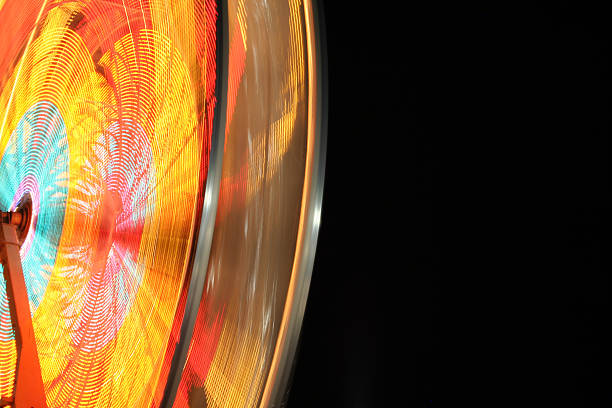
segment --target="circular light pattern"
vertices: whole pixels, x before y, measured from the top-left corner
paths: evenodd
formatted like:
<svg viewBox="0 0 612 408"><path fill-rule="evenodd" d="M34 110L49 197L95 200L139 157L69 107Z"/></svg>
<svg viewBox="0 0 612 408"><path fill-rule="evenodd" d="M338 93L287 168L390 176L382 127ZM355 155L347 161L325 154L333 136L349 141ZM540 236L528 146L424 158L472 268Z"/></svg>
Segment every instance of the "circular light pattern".
<svg viewBox="0 0 612 408"><path fill-rule="evenodd" d="M25 113L10 137L0 164L0 208L14 210L19 200L28 193L32 200L32 220L28 233L20 250L26 285L33 314L38 307L46 289L55 260L59 241L62 232L68 187L68 176L69 152L65 124L58 110L52 103L43 101L35 104ZM10 322L10 314L4 304L0 310L1 318ZM4 281L0 285L0 299L6 299L6 289Z"/></svg>
<svg viewBox="0 0 612 408"><path fill-rule="evenodd" d="M73 343L84 350L91 351L99 350L115 337L131 306L142 280L143 269L138 267L138 255L145 222L153 216L155 199L155 175L151 147L143 129L137 124L126 121L111 124L105 134L101 136L94 147L94 151L83 167L83 178L79 180L77 188L85 193L86 198L78 203L78 211L83 218L90 218L83 224L96 225L97 235L95 244L91 245L87 242L72 248L79 261L89 264L86 274L90 277L79 295L83 300L84 307L80 313L75 311L76 319L73 332Z"/></svg>
<svg viewBox="0 0 612 408"><path fill-rule="evenodd" d="M25 195L32 199L33 221L20 251L29 299L46 400L49 407L140 407L265 406L278 403L299 329L316 241L322 177L318 167L319 153L313 11L310 0L201 0L84 0L72 3L61 0L0 0L0 211L12 210ZM0 400L13 398L17 351L3 282L0 278ZM219 120L226 137L211 139L217 92L224 92ZM218 57L228 58L221 72L228 73L222 88L216 90ZM217 27L223 27L223 50L217 51ZM207 180L212 144L214 148L213 177ZM218 23L218 4L223 5L223 21Z"/></svg>
<svg viewBox="0 0 612 408"><path fill-rule="evenodd" d="M199 221L208 166L212 120L215 105L216 51L216 2L126 0L67 2L50 0L21 2L11 0L0 3L0 146L0 210L12 210L23 194L31 195L35 218L20 251L30 299L36 343L48 407L150 407L157 388L180 298L185 286L194 236ZM0 287L0 398L12 398L17 355L4 287Z"/></svg>
<svg viewBox="0 0 612 408"><path fill-rule="evenodd" d="M19 121L7 142L0 166L0 208L13 210L21 198L29 194L32 200L32 219L28 233L20 250L20 255L32 313L36 311L44 294L56 258L58 243L61 236L66 204L68 181L68 147L65 124L57 108L50 102L42 101L29 108ZM17 355L14 334L6 291L6 282L1 278L0 283L0 374L0 390L10 395L14 386L14 372ZM0 264L0 271L4 270Z"/></svg>

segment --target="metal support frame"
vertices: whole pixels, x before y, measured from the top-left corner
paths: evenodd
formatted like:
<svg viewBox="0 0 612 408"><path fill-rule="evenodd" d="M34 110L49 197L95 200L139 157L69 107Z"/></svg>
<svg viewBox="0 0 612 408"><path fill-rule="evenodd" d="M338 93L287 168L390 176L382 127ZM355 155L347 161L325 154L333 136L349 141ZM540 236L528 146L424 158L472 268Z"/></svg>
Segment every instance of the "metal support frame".
<svg viewBox="0 0 612 408"><path fill-rule="evenodd" d="M13 400L1 399L0 406L10 405L16 408L47 408L45 395L35 339L26 285L23 273L19 251L20 245L18 240L17 229L15 225L0 222L0 261L4 267L3 272L6 283L6 289L10 311L12 325L15 332L17 351L17 358L14 394Z"/></svg>

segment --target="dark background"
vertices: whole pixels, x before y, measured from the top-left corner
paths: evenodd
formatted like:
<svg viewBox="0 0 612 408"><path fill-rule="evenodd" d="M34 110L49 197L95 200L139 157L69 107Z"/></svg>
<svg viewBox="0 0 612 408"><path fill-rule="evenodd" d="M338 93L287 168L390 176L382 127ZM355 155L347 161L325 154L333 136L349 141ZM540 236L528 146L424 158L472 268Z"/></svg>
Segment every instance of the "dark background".
<svg viewBox="0 0 612 408"><path fill-rule="evenodd" d="M525 20L525 57L515 65L526 85L520 87L532 100L522 109L527 119L520 121L533 129L525 133L529 139L518 138L532 152L528 168L531 175L527 184L534 204L527 219L533 221L538 238L532 241L537 262L531 262L534 274L543 277L533 282L542 284L536 299L540 300L536 333L543 339L534 349L532 356L542 353L547 356L545 364L540 363L540 358L533 358L534 366L548 366L541 376L550 378L554 397L567 406L578 407L609 406L612 402L612 335L612 302L609 277L612 271L612 243L610 165L612 99L612 72L610 61L612 54L612 26L608 17L610 9L594 3L560 2L556 4L534 8Z"/></svg>
<svg viewBox="0 0 612 408"><path fill-rule="evenodd" d="M610 164L612 103L612 10L598 2L561 1L502 4L402 11L326 7L330 72L330 107L328 161L322 229L289 406L386 407L391 379L399 381L404 406L433 406L433 377L452 372L440 396L472 404L499 406L499 402L517 398L522 406L605 407L612 403L612 242ZM441 319L456 322L445 330L445 347L462 363L437 364L438 334L433 332L432 313L439 310L438 271L440 265L439 236L449 241L445 270L451 282ZM449 383L462 383L462 396L450 391ZM389 14L401 14L400 22L390 22ZM395 359L400 350L408 357L406 362ZM444 171L440 170L442 150L446 161ZM398 327L404 327L409 335L398 335ZM398 276L411 276L404 285ZM401 292L400 300L389 300Z"/></svg>
<svg viewBox="0 0 612 408"><path fill-rule="evenodd" d="M408 67L415 62L414 40L410 45L404 40L410 36L406 30L414 21L399 23L393 15L400 10L336 1L322 2L325 21L328 62L329 107L326 174L321 227L312 279L292 385L287 407L372 407L393 406L399 390L405 402L415 406L432 406L433 393L431 364L433 341L431 315L434 299L434 265L438 256L433 241L431 222L432 213L431 196L433 172L437 165L432 153L432 142L426 138L422 127L415 123L416 94L409 84L415 80L407 75ZM414 301L414 292L419 292L419 302Z"/></svg>
<svg viewBox="0 0 612 408"><path fill-rule="evenodd" d="M531 2L527 5L463 6L460 11L444 8L398 10L387 7L343 7L343 2L324 2L329 70L329 115L326 181L319 243L288 407L389 407L394 389L402 394L404 406L433 406L433 377L444 371L432 349L439 349L439 335L433 331L432 315L440 309L438 289L440 259L439 236L450 240L449 277L464 283L453 287L442 316L461 326L448 331L447 342L463 360L451 382L466 381L467 402L518 399L525 405L582 407L609 406L612 402L612 301L611 293L612 243L610 164L612 101L612 11L598 2ZM466 307L472 309L456 320L452 310ZM441 171L442 150L449 164ZM493 388L494 400L483 398ZM483 376L496 388L484 385Z"/></svg>
<svg viewBox="0 0 612 408"><path fill-rule="evenodd" d="M485 330L495 324L500 331L484 337L490 344L489 357L504 376L501 395L520 395L524 402L573 407L609 406L612 401L612 301L610 289L612 246L610 163L612 99L612 28L609 8L595 3L560 1L506 9L474 9L465 24L467 36L459 55L466 67L464 80L469 84L469 93L461 94L472 112L465 118L472 123L467 139L473 139L482 167L475 180L481 190L478 213L484 216L475 223L487 225L485 239L491 242L482 248L496 255L487 258L485 279L481 281L481 292L503 299L503 313L489 313L479 323ZM481 303L481 309L493 309L498 303Z"/></svg>

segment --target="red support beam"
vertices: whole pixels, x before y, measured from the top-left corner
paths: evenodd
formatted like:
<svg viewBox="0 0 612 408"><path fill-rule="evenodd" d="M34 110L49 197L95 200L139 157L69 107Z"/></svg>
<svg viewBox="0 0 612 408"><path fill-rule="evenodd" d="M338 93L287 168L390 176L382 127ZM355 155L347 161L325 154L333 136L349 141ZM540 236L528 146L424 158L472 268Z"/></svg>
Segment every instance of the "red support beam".
<svg viewBox="0 0 612 408"><path fill-rule="evenodd" d="M7 295L10 309L12 324L15 331L17 350L17 356L16 379L14 395L14 408L47 408L43 384L31 316L28 296L19 253L19 244L16 226L0 222L0 261L4 267L3 272L6 283Z"/></svg>

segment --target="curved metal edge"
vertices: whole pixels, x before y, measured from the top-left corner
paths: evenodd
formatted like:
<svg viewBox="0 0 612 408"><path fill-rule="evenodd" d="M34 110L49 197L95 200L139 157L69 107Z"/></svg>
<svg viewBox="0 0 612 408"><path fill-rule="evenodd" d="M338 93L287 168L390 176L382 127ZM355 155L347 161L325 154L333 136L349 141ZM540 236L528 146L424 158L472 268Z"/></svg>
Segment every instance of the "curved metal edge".
<svg viewBox="0 0 612 408"><path fill-rule="evenodd" d="M260 403L261 408L284 406L287 389L291 375L300 335L312 275L321 217L324 185L327 140L328 96L327 55L323 7L322 0L305 1L304 10L307 34L309 84L315 83L309 88L314 97L309 96L309 140L312 140L311 161L307 163L299 232L298 237L302 244L297 246L286 305L272 363L264 391ZM307 183L309 178L312 183Z"/></svg>
<svg viewBox="0 0 612 408"><path fill-rule="evenodd" d="M195 253L183 320L181 324L180 337L173 356L160 408L171 408L174 402L186 362L197 316L204 288L213 236L219 195L225 137L229 57L228 36L227 0L218 0L217 5L218 14L217 23L217 44L216 52L217 66L216 93L217 99L214 113L209 166L206 183L202 214Z"/></svg>

